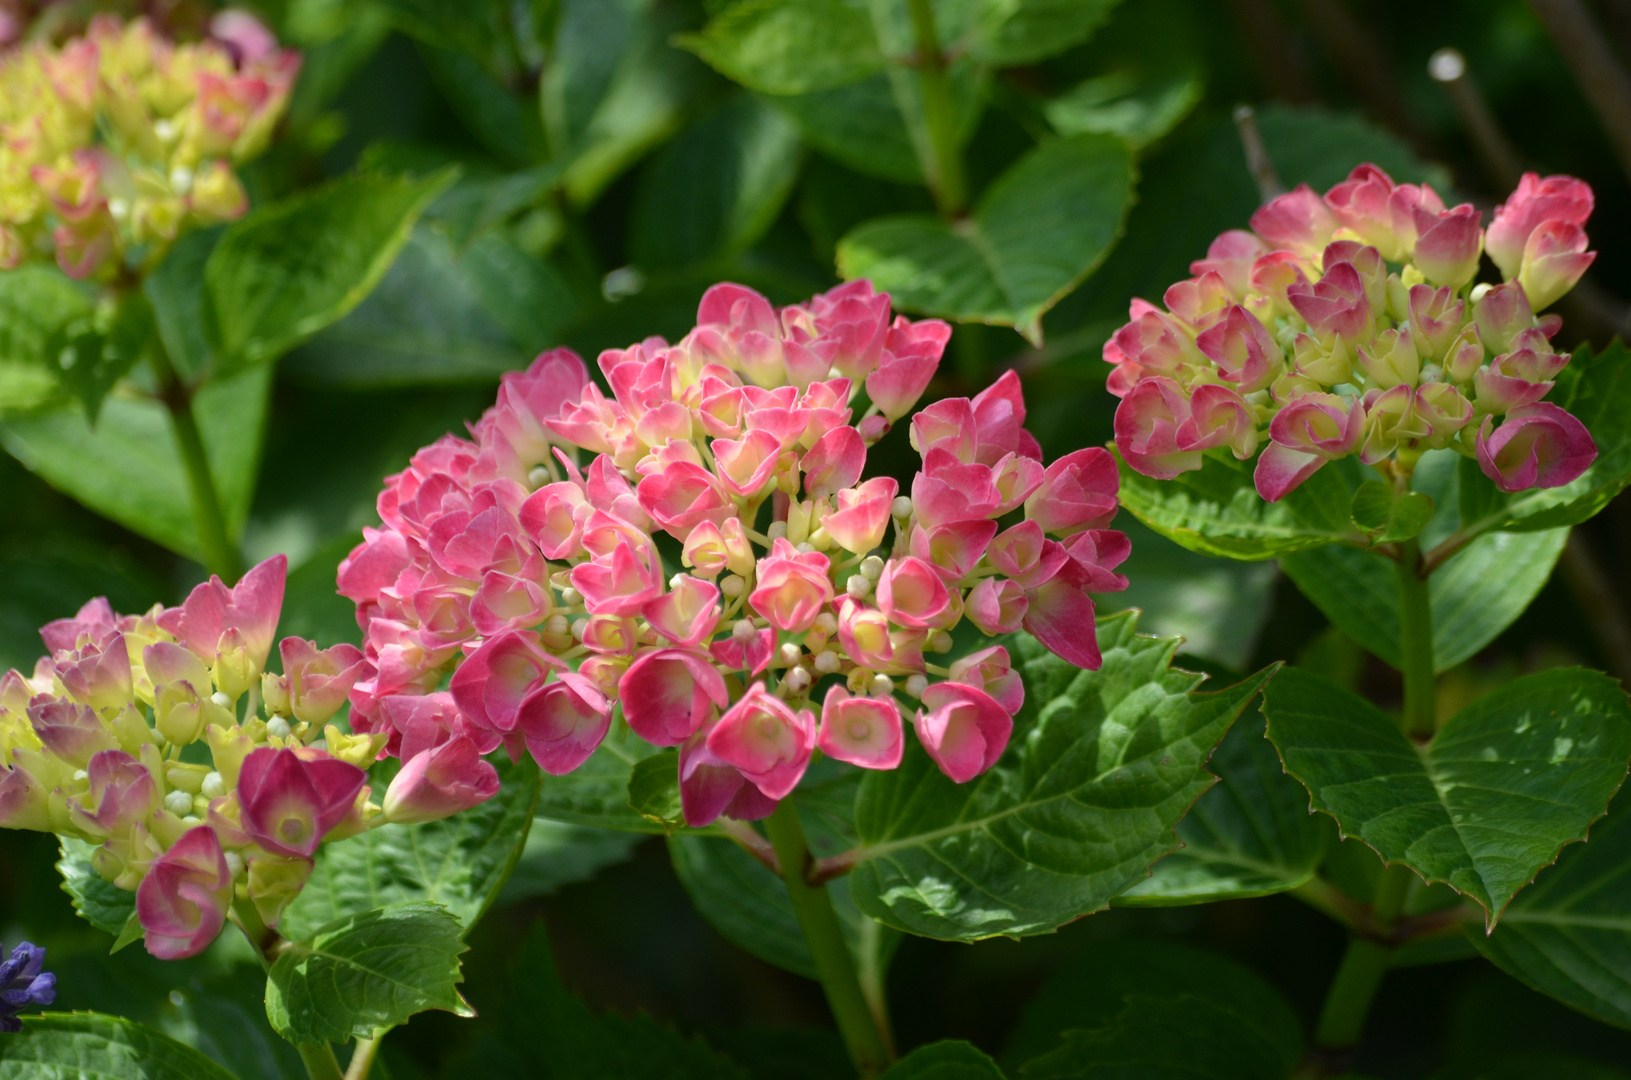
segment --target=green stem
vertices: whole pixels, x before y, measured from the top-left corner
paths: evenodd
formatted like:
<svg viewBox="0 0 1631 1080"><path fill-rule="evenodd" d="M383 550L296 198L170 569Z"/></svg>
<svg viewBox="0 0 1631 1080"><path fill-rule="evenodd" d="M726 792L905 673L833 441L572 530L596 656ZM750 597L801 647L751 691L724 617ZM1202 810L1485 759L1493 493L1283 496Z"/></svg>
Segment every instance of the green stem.
<svg viewBox="0 0 1631 1080"><path fill-rule="evenodd" d="M1400 637L1404 683L1403 727L1407 735L1424 740L1431 737L1436 727L1436 688L1431 607L1428 580L1424 573L1421 549L1416 539L1400 543L1397 570L1400 598Z"/></svg>
<svg viewBox="0 0 1631 1080"><path fill-rule="evenodd" d="M246 900L236 900L232 906L233 919L254 948L257 958L268 973L284 940L274 929L267 927L253 903ZM347 1080L340 1067L331 1047L326 1043L319 1045L308 1045L291 1042L303 1061L311 1080Z"/></svg>
<svg viewBox="0 0 1631 1080"><path fill-rule="evenodd" d="M1395 951L1393 947L1373 938L1353 936L1350 941L1329 990L1316 1028L1315 1043L1318 1050L1332 1057L1349 1053L1357 1047L1372 1004ZM1399 865L1385 868L1379 881L1371 908L1371 919L1379 932L1390 932L1401 914L1412 876L1409 868Z"/></svg>
<svg viewBox="0 0 1631 1080"><path fill-rule="evenodd" d="M776 851L784 883L787 888L838 1029L863 1080L880 1076L890 1063L885 1040L874 1020L835 912L825 887L809 885L804 874L811 855L793 803L785 799L766 821L767 830Z"/></svg>
<svg viewBox="0 0 1631 1080"><path fill-rule="evenodd" d="M343 1080L367 1080L374 1062L382 1045L387 1029L378 1032L375 1036L356 1040L351 1058L345 1071Z"/></svg>
<svg viewBox="0 0 1631 1080"><path fill-rule="evenodd" d="M966 182L956 130L957 121L944 58L939 44L931 0L910 0L909 6L917 45L919 78L932 159L925 163L926 179L940 211L947 218L959 217L966 208L967 198Z"/></svg>
<svg viewBox="0 0 1631 1080"><path fill-rule="evenodd" d="M229 584L236 583L243 570L240 553L230 537L192 404L193 392L178 379L162 346L157 346L151 361L161 389L161 399L169 412L190 491L195 522L206 567Z"/></svg>

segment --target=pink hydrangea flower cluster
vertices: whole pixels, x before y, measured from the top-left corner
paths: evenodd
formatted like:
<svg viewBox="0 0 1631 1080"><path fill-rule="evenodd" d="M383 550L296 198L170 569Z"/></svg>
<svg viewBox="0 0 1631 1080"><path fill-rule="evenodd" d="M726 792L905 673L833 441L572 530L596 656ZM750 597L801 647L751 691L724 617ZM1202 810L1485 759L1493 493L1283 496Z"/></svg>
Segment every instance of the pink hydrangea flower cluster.
<svg viewBox="0 0 1631 1080"><path fill-rule="evenodd" d="M247 12L217 12L207 41L180 45L163 38L145 18L127 24L112 14L94 17L85 35L55 48L40 42L0 54L0 269L11 269L33 257L52 258L72 278L93 278L115 274L129 252L143 258L162 251L185 229L236 219L248 208L247 196L233 166L262 152L289 98L301 61L298 52L280 49L271 33Z"/></svg>
<svg viewBox="0 0 1631 1080"><path fill-rule="evenodd" d="M1115 420L1116 447L1132 469L1161 480L1200 468L1204 451L1225 449L1244 461L1258 454L1254 482L1263 499L1278 501L1329 461L1355 454L1370 466L1390 462L1407 473L1425 450L1450 448L1473 458L1502 492L1560 486L1578 477L1597 456L1593 438L1574 416L1544 399L1570 357L1549 347L1562 320L1537 314L1571 289L1594 259L1583 227L1594 206L1590 186L1571 177L1526 175L1484 232L1479 212L1469 204L1448 208L1429 185L1396 184L1380 169L1367 163L1321 197L1305 185L1264 205L1251 219L1252 231L1225 231L1190 269L1195 276L1166 290L1163 308L1135 299L1128 322L1104 347L1111 391L1122 398ZM1501 274L1501 283L1473 284L1486 251Z"/></svg>
<svg viewBox="0 0 1631 1080"><path fill-rule="evenodd" d="M1129 553L1125 535L1104 529L1116 512L1117 474L1107 450L1081 450L1044 467L1012 372L975 398L940 400L911 419L910 437L923 462L906 495L889 475L863 479L868 449L910 411L929 383L951 332L943 321L890 318L890 300L862 280L779 310L751 289L721 283L702 298L696 327L674 346L657 337L598 357L609 396L572 352L559 348L503 380L496 403L464 439L449 436L420 451L379 497L381 522L339 567L339 592L357 602L368 670L351 694L353 728L387 734L389 750L406 758L445 739L469 738L480 751L528 752L551 775L576 770L607 737L618 704L630 730L657 747L678 747L682 809L690 825L764 817L795 788L816 751L865 768L892 769L902 760L904 703L924 748L959 783L988 770L1003 752L1024 693L1006 648L993 644L953 660L953 631L965 620L986 636L1026 629L1072 664L1098 666L1092 593L1126 587L1114 568Z"/></svg>
<svg viewBox="0 0 1631 1080"><path fill-rule="evenodd" d="M331 722L363 669L361 651L347 644L323 649L293 636L279 642L283 674L265 673L284 592L286 561L280 556L255 568L230 590L212 576L175 609L157 606L141 616L118 616L104 598L89 602L72 618L49 623L40 632L49 651L26 676L13 669L0 678L0 827L46 831L96 844L92 865L107 880L136 894L136 910L149 952L166 960L195 955L215 940L235 899L252 902L260 919L273 926L310 875L318 846L387 822L419 822L444 817L491 797L499 787L496 770L457 744L407 760L378 804L372 803L365 770L381 753L384 736L345 734ZM202 741L208 762L183 751Z"/></svg>

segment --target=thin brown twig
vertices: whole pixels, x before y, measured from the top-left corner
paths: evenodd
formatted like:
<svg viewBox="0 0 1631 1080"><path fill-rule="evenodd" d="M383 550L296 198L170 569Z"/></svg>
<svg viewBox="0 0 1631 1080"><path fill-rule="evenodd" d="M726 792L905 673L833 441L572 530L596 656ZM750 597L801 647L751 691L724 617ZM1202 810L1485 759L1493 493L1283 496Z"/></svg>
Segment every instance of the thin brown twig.
<svg viewBox="0 0 1631 1080"><path fill-rule="evenodd" d="M1261 200L1264 204L1285 193L1286 188L1279 178L1268 152L1256 119L1255 111L1250 105L1242 104L1234 108L1233 117L1242 144L1247 166L1259 190Z"/></svg>

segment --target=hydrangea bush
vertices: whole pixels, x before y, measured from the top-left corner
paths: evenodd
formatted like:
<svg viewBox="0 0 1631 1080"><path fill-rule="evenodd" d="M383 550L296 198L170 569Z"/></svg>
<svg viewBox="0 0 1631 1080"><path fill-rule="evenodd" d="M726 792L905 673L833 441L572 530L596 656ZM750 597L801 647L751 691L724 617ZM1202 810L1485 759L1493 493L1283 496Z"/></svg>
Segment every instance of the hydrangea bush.
<svg viewBox="0 0 1631 1080"><path fill-rule="evenodd" d="M1114 69L1030 111L1030 90L1105 17L1104 5L752 2L621 6L565 1L476 19L457 5L289 5L279 22L307 59L247 12L151 4L130 20L68 4L0 6L0 444L52 484L175 555L140 603L75 590L0 680L0 825L52 850L78 933L9 922L0 964L0 1075L134 1077L784 1076L937 1077L1332 1077L1386 1069L1359 1053L1374 1001L1415 966L1476 956L1581 1013L1631 1029L1631 817L1610 805L1631 767L1631 701L1613 677L1575 666L1480 674L1463 665L1514 624L1564 557L1581 580L1581 526L1631 483L1631 385L1623 346L1569 336L1593 317L1590 185L1527 173L1489 218L1412 164L1360 164L1322 195L1254 166L1264 190L1159 299L1132 298L1127 324L1042 341L1043 319L1130 229L1128 265L1175 194L1152 185L1144 220L1127 216L1143 157L1195 103L1199 82ZM649 1018L594 1014L562 987L531 900L629 854L624 834L663 837L674 876L704 920L733 945L820 985L834 1032L681 1036ZM953 943L1051 934L1106 909L1195 905L1279 893L1339 923L1348 939L1314 1026L1243 967L1167 941L1091 945L1028 1004L1000 1063L962 1040L900 1046L890 1008L921 996L888 973L903 934ZM1185 670L1161 586L1198 609L1235 573L1200 556L1276 563L1331 626L1255 672ZM345 128L334 94L382 42L391 27L419 40L418 61L487 156L380 141L346 175L312 187ZM265 471L288 512L247 523L274 362L295 348L278 395L311 404L316 387L463 381L426 423L403 398L331 395L321 430L278 431ZM1015 111L1051 128L971 196L962 156L993 78L1006 67ZM811 235L860 213L807 284L769 232L802 166L801 142L827 156L805 175L797 217ZM597 194L694 111L633 184L626 267L599 267ZM1106 446L1087 446L1091 408L1048 400L1088 343L1109 363ZM936 213L852 212L844 169L923 187ZM308 552L312 522L340 515L349 472L363 488L362 530ZM478 965L480 1020L460 989L469 946L512 955ZM1036 347L1009 358L975 322L1012 327ZM682 992L707 998L703 964L686 955ZM1116 594L1153 583L1148 619ZM301 473L289 444L307 439L322 467Z"/></svg>

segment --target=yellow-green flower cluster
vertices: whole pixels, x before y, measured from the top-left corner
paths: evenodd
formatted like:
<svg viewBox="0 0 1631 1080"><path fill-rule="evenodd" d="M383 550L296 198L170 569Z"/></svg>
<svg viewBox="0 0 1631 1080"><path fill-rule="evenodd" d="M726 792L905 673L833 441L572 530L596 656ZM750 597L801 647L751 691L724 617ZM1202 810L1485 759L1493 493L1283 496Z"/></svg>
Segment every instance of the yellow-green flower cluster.
<svg viewBox="0 0 1631 1080"><path fill-rule="evenodd" d="M161 37L144 18L127 24L112 16L97 16L84 35L56 47L34 43L0 58L0 269L11 269L30 259L53 257L64 272L80 280L112 277L128 264L157 256L184 230L234 219L247 209L246 193L233 167L262 152L286 103L301 62L298 53L278 48L270 33L244 14L217 16L217 37L182 45Z"/></svg>

